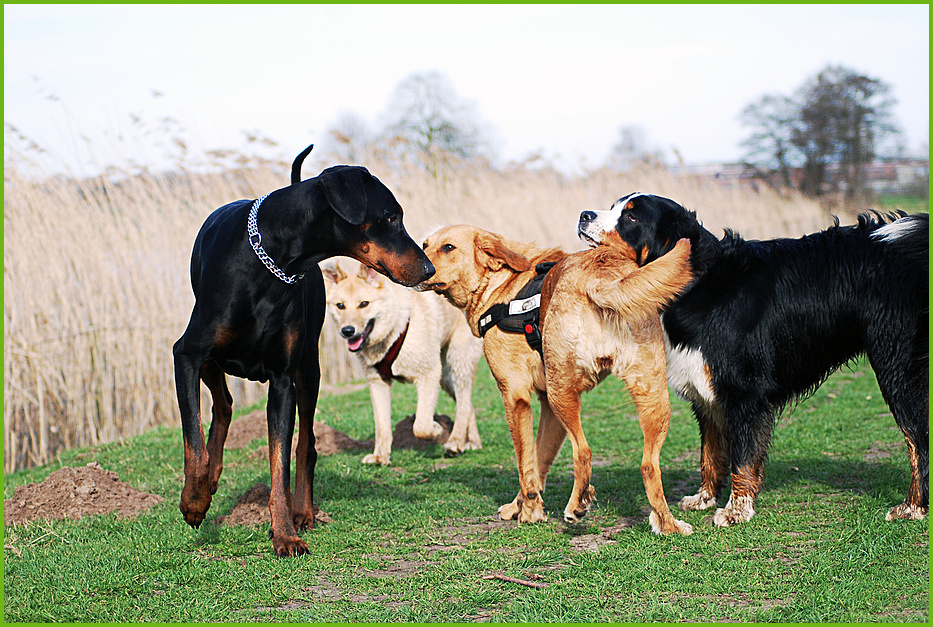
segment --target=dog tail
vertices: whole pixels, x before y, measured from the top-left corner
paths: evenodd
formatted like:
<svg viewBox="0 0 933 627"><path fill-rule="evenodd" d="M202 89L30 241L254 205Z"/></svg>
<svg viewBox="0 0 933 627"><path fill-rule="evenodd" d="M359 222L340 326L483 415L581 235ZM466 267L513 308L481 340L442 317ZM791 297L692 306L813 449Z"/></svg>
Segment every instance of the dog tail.
<svg viewBox="0 0 933 627"><path fill-rule="evenodd" d="M301 169L303 162L306 157L312 150L315 145L311 144L300 153L296 157L292 165L291 172L291 184L296 184L301 182Z"/></svg>
<svg viewBox="0 0 933 627"><path fill-rule="evenodd" d="M692 279L690 260L690 240L681 238L672 250L656 260L636 269L618 281L593 280L587 287L587 294L596 306L614 311L626 318L639 318L649 315L657 315L658 311L677 297Z"/></svg>

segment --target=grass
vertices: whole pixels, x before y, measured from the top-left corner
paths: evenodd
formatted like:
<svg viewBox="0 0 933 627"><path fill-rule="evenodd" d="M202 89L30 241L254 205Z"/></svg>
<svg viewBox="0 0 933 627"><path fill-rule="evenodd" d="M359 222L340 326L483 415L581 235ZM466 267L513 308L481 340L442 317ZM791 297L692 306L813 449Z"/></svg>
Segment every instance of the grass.
<svg viewBox="0 0 933 627"><path fill-rule="evenodd" d="M481 367L474 397L484 448L448 460L439 445L425 451L395 450L390 467L362 466L362 453L342 453L318 459L314 497L334 521L304 534L312 554L298 559L275 559L265 528L218 526L213 517L229 512L238 496L255 483L269 481L269 465L248 456L261 442L226 454L224 475L205 524L198 531L186 527L177 508L183 478L180 429L160 427L125 442L65 452L55 464L6 475L5 499L17 485L38 481L62 465L79 466L95 460L137 488L164 496L167 500L133 521L102 516L76 521L37 522L5 529L4 618L7 622L255 621L316 622L655 622L695 621L844 622L926 622L929 616L928 521L884 522L885 511L902 500L910 477L904 445L866 363L839 372L778 424L757 515L745 526L714 528L708 512L675 512L695 527L693 536L653 537L645 520L647 502L638 469L642 439L631 400L614 379L584 397L584 424L594 455L598 507L575 527L558 521L572 484L569 444L563 448L552 470L544 501L551 520L534 526L496 521L495 508L513 498L517 488L515 461L498 392L486 367ZM698 486L698 435L689 407L676 400L670 434L661 456L666 495L675 502ZM372 438L373 428L368 392L321 398L318 418L358 439ZM395 385L393 404L396 421L414 411L414 387ZM482 577L495 574L546 583L543 590ZM444 397L437 411L453 415L452 402Z"/></svg>

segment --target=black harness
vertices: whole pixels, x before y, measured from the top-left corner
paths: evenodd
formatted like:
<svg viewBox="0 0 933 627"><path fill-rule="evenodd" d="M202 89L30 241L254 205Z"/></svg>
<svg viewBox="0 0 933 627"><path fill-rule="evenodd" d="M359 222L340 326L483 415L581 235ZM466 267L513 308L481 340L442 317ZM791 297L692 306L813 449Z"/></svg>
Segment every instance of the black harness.
<svg viewBox="0 0 933 627"><path fill-rule="evenodd" d="M480 337L484 337L487 331L496 325L503 332L516 334L523 333L529 346L543 356L541 334L539 328L540 306L540 296L544 278L556 262L538 263L535 268L536 274L518 293L514 299L508 303L498 303L489 308L481 317L478 324Z"/></svg>

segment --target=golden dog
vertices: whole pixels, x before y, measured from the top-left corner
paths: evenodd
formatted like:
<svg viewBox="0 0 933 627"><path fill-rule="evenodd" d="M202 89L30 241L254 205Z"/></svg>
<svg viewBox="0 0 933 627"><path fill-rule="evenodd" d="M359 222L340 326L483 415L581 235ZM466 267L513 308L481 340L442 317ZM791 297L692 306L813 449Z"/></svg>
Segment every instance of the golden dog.
<svg viewBox="0 0 933 627"><path fill-rule="evenodd" d="M596 492L590 484L591 454L580 424L580 396L611 373L625 381L637 407L645 440L641 470L652 511L648 518L654 533L692 533L691 526L673 518L664 497L659 465L659 452L667 433L670 416L663 338L657 308L675 297L691 278L688 267L689 242L680 242L668 256L639 269L620 247L606 246L569 255L561 251L513 241L470 225L443 228L427 238L423 247L437 273L417 288L435 290L464 311L473 333L479 335L478 321L492 304L509 302L534 275L536 263L558 261L543 283L541 298L541 324L545 362L527 343L524 336L491 328L484 338L484 354L500 390L518 461L520 491L514 501L499 508L500 518L532 523L546 520L542 497L546 476L566 435L570 434L574 460L574 489L563 514L566 521L577 522L586 512ZM532 391L538 395L541 406L538 434L533 441Z"/></svg>

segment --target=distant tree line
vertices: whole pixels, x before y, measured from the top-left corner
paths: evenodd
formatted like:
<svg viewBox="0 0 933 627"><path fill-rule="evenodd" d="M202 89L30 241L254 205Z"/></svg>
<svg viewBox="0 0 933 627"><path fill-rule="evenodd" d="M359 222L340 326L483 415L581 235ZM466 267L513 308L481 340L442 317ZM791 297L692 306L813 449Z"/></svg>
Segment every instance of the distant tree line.
<svg viewBox="0 0 933 627"><path fill-rule="evenodd" d="M894 156L901 150L901 134L893 120L892 110L896 102L887 83L842 66L827 66L789 95L768 93L749 104L738 115L742 125L750 130L743 142L745 164L761 179L776 187L793 188L813 197L841 193L847 202L860 202L869 195L866 168L879 157ZM458 95L447 75L435 71L410 74L394 88L377 131L358 113L345 110L328 130L330 150L337 159L353 163L376 150L394 157L415 160L429 169L436 169L437 159L451 156L462 159L494 161L494 131L481 120L476 104ZM639 164L664 167L666 160L664 151L649 146L647 131L637 124L623 125L608 158L608 166L623 169ZM674 158L683 161L674 147Z"/></svg>
<svg viewBox="0 0 933 627"><path fill-rule="evenodd" d="M741 143L746 150L746 163L754 168L759 177L779 186L794 188L812 197L842 193L847 202L863 200L869 192L865 175L866 167L883 154L885 148L892 153L897 152L900 133L892 118L892 109L896 101L890 94L890 85L842 66L829 66L804 82L792 95L766 94L745 107L740 115L741 124L750 129L750 135Z"/></svg>

